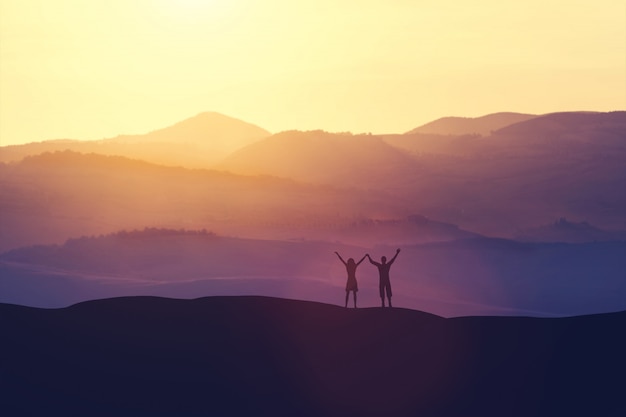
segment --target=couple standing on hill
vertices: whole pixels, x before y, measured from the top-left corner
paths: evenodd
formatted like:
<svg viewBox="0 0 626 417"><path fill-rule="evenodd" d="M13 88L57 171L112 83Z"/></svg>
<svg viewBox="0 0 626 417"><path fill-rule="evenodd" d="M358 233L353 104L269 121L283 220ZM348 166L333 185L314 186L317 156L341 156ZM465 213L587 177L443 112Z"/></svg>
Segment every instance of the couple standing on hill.
<svg viewBox="0 0 626 417"><path fill-rule="evenodd" d="M385 292L388 300L388 306L392 308L391 299L392 294L389 274L390 268L393 263L400 252L398 248L393 258L388 262L385 256L381 256L381 262L379 263L372 260L369 254L364 255L357 264L352 257L346 263L337 251L335 253L346 268L348 276L346 287L346 293L345 306L347 307L350 291L353 291L354 302L354 306L356 309L356 303L358 287L356 279L356 269L363 261L367 257L371 263L377 267L379 272L379 290L382 303L382 307L385 307Z"/></svg>

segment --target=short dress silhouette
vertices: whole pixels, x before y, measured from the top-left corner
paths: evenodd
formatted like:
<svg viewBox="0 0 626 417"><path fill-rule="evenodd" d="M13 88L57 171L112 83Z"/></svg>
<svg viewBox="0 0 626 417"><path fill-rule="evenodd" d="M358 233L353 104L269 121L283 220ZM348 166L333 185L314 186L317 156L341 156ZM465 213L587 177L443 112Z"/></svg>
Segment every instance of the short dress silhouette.
<svg viewBox="0 0 626 417"><path fill-rule="evenodd" d="M356 263L352 262L353 263L348 263L346 266L348 277L346 285L346 291L358 291L358 286L356 278L356 270L358 265Z"/></svg>

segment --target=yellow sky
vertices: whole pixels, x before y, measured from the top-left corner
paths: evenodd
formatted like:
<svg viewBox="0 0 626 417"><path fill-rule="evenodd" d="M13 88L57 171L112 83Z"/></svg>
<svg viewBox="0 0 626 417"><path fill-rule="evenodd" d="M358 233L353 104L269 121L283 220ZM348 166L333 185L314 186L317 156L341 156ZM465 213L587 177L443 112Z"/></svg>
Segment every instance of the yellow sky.
<svg viewBox="0 0 626 417"><path fill-rule="evenodd" d="M295 128L378 133L403 132L442 116L478 116L499 111L538 113L575 110L622 110L626 108L626 2L622 0L532 0L509 2L498 0L455 1L431 0L0 0L0 145L59 138L96 139L124 133L141 133L165 126L204 111L216 111L253 123L274 132Z"/></svg>

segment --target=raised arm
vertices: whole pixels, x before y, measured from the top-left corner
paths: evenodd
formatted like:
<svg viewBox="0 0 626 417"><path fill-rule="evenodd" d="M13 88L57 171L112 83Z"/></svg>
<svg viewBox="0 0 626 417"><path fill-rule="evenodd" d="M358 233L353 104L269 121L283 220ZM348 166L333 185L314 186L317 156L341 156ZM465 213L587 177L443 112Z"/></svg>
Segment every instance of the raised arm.
<svg viewBox="0 0 626 417"><path fill-rule="evenodd" d="M400 249L398 248L395 255L394 256L388 263L388 264L392 264L395 260L400 252Z"/></svg>
<svg viewBox="0 0 626 417"><path fill-rule="evenodd" d="M347 266L347 264L343 259L338 252L334 251L336 252L334 252L342 263L346 266Z"/></svg>
<svg viewBox="0 0 626 417"><path fill-rule="evenodd" d="M361 264L368 255L367 254L363 256L356 264L357 266Z"/></svg>
<svg viewBox="0 0 626 417"><path fill-rule="evenodd" d="M375 265L376 266L381 266L381 264L377 262L372 260L369 254L366 254L366 256L371 264Z"/></svg>

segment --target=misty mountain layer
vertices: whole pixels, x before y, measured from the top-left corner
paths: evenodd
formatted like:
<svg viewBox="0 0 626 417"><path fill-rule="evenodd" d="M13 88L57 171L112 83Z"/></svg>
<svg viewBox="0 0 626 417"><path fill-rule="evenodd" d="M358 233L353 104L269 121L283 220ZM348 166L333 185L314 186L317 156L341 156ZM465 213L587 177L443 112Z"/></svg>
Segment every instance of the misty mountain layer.
<svg viewBox="0 0 626 417"><path fill-rule="evenodd" d="M346 281L345 267L335 258L334 250L357 260L367 253L376 258L392 255L396 248L387 246L361 247L321 241L289 241L228 238L204 231L181 231L162 229L147 229L143 231L126 231L106 236L72 239L61 245L35 246L12 250L0 255L0 302L43 307L62 307L85 300L126 295L153 295L192 298L210 294L233 295L240 294L278 296L343 305ZM626 241L578 243L522 243L503 239L473 238L458 241L405 245L391 272L395 306L429 311L444 316L501 314L506 315L561 316L626 310ZM366 262L358 268L359 307L380 306L377 269Z"/></svg>
<svg viewBox="0 0 626 417"><path fill-rule="evenodd" d="M337 249L359 259L366 251L377 257L404 248L393 275L397 304L448 315L493 314L567 315L624 310L625 291L626 169L626 111L605 113L559 113L540 116L500 113L473 119L444 118L404 134L380 135L291 131L274 134L239 120L209 112L144 135L123 136L94 142L56 141L0 148L0 236L2 301L42 306L63 306L78 301L109 296L150 294L191 298L208 294L262 294L341 303L345 272L332 254ZM375 270L366 268L361 271L363 305L378 305ZM139 230L207 230L206 235L156 236L133 239L121 235Z"/></svg>

